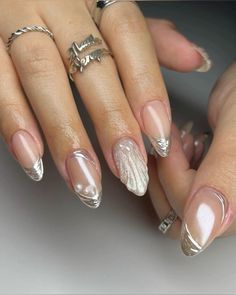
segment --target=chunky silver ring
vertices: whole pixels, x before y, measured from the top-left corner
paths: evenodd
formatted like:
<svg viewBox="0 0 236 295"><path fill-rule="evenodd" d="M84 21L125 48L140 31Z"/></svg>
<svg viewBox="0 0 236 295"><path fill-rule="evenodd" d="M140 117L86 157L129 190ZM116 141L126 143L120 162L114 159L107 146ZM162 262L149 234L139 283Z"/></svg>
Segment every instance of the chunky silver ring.
<svg viewBox="0 0 236 295"><path fill-rule="evenodd" d="M175 221L176 221L177 217L177 214L173 211L175 210L170 210L170 211L166 217L162 220L158 228L163 234L166 234L167 232Z"/></svg>
<svg viewBox="0 0 236 295"><path fill-rule="evenodd" d="M15 39L25 33L32 32L41 32L46 34L53 40L54 40L54 36L52 32L47 28L43 27L39 25L33 25L31 26L24 27L20 29L19 29L12 33L10 37L8 38L8 42L6 43L6 47L8 51L9 51L12 44Z"/></svg>
<svg viewBox="0 0 236 295"><path fill-rule="evenodd" d="M91 15L93 19L97 26L99 26L101 21L102 16L104 9L111 5L122 1L118 0L94 0L91 9ZM124 2L132 2L136 4L136 2L131 0L123 1Z"/></svg>
<svg viewBox="0 0 236 295"><path fill-rule="evenodd" d="M106 55L111 55L111 53L108 49L104 48L100 48L96 49L89 53L83 56L82 55L83 52L86 51L93 46L102 44L102 40L93 36L94 35L89 35L89 36L85 38L82 42L78 43L74 41L68 51L69 53L69 76L72 81L73 81L73 79L72 74L76 73L78 71L82 73L83 71L91 62L96 61L100 62L102 57Z"/></svg>

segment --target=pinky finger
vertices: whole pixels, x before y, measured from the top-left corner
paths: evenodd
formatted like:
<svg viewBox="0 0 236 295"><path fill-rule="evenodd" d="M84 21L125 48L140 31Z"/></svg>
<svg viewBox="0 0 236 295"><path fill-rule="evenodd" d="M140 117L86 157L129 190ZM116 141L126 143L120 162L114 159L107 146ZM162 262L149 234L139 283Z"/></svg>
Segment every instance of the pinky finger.
<svg viewBox="0 0 236 295"><path fill-rule="evenodd" d="M149 181L149 185L148 189L151 200L155 210L160 220L163 220L168 214L172 209L172 208L169 203L164 191L159 180L157 170L157 162L155 157L151 155L149 155L148 163L150 180ZM181 227L181 221L178 217L171 226L167 232L168 237L169 237L173 239L179 239L180 235Z"/></svg>
<svg viewBox="0 0 236 295"><path fill-rule="evenodd" d="M12 63L11 59L5 49L4 42L0 39L0 58L1 62L0 73L0 132L9 148L12 154L22 167L28 176L35 181L40 181L43 176L43 165L42 161L43 149L43 143L34 117L28 105Z"/></svg>

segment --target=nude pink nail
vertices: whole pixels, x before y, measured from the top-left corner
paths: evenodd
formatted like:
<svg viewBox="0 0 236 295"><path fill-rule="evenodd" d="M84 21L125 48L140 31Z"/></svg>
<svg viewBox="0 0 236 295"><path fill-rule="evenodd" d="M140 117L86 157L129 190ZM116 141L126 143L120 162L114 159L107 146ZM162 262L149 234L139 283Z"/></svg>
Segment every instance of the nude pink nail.
<svg viewBox="0 0 236 295"><path fill-rule="evenodd" d="M168 116L165 105L160 101L157 100L146 103L142 111L142 118L145 131L154 148L160 156L164 157L168 156L170 145L170 133L171 123Z"/></svg>
<svg viewBox="0 0 236 295"><path fill-rule="evenodd" d="M39 181L42 179L43 175L43 165L40 153L36 143L32 136L26 131L22 130L21 130L17 132L12 136L12 142L11 140L13 150L17 159L28 176L35 181Z"/></svg>
<svg viewBox="0 0 236 295"><path fill-rule="evenodd" d="M183 252L187 256L194 256L204 251L219 234L221 231L223 226L227 220L229 209L228 203L226 199L223 195L216 191L212 188L208 187L203 187L193 196L191 201L187 208L183 222L182 228L181 239L181 244Z"/></svg>
<svg viewBox="0 0 236 295"><path fill-rule="evenodd" d="M84 204L91 208L96 208L100 205L102 192L101 179L100 173L97 170L95 162L89 154L84 150L78 150L71 153L68 157L66 163L67 170L73 187L76 194Z"/></svg>

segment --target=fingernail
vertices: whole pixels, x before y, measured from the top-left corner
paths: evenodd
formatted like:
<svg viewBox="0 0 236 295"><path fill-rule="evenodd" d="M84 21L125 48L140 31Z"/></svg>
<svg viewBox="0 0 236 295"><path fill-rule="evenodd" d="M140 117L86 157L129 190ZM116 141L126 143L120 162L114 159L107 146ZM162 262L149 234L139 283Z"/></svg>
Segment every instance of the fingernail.
<svg viewBox="0 0 236 295"><path fill-rule="evenodd" d="M212 66L212 62L208 54L205 50L206 49L196 46L198 45L193 44L194 48L201 56L203 60L203 62L201 66L197 69L195 70L198 72L206 72L210 70Z"/></svg>
<svg viewBox="0 0 236 295"><path fill-rule="evenodd" d="M146 192L149 179L146 164L139 149L137 145L133 140L128 138L125 138L118 141L115 145L113 149L113 155L117 169L118 169L121 182L125 184L128 190L139 196L143 196Z"/></svg>
<svg viewBox="0 0 236 295"><path fill-rule="evenodd" d="M186 256L194 256L200 253L207 248L210 244L219 234L226 218L228 210L228 204L226 200L223 195L209 187L204 187L199 190L191 200L186 212L183 222L181 236L181 244L183 252Z"/></svg>
<svg viewBox="0 0 236 295"><path fill-rule="evenodd" d="M66 162L67 171L69 176L75 193L80 199L84 204L91 208L95 208L99 207L101 201L102 191L101 182L101 178L100 174L97 170L95 162L88 153L84 150L76 150L69 155Z"/></svg>
<svg viewBox="0 0 236 295"><path fill-rule="evenodd" d="M156 100L147 103L143 108L142 113L142 118L145 131L151 142L153 146L159 155L163 157L167 157L169 152L170 144L170 133L171 123L168 116L166 109L164 105L161 101Z"/></svg>
<svg viewBox="0 0 236 295"><path fill-rule="evenodd" d="M183 140L185 136L189 134L192 130L193 126L193 121L188 121L180 130L180 136Z"/></svg>
<svg viewBox="0 0 236 295"><path fill-rule="evenodd" d="M43 167L43 163L36 143L32 136L26 131L22 130L21 130L13 134L11 144L12 142L12 148L14 152L16 157L23 169L30 178L35 181L39 181L42 179L44 170Z"/></svg>

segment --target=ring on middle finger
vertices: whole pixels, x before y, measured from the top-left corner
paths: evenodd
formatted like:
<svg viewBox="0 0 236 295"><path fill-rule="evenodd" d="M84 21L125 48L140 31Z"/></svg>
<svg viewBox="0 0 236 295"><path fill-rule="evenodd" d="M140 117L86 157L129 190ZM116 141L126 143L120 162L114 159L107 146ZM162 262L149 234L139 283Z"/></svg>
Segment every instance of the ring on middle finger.
<svg viewBox="0 0 236 295"><path fill-rule="evenodd" d="M72 81L73 81L73 79L72 74L76 73L78 71L82 73L83 71L91 62L96 61L100 62L102 57L106 56L107 55L111 55L111 53L108 49L101 47L103 48L98 48L92 51L87 54L83 55L83 53L92 47L98 45L102 44L102 40L92 35L90 35L78 44L75 40L69 49L69 76Z"/></svg>

